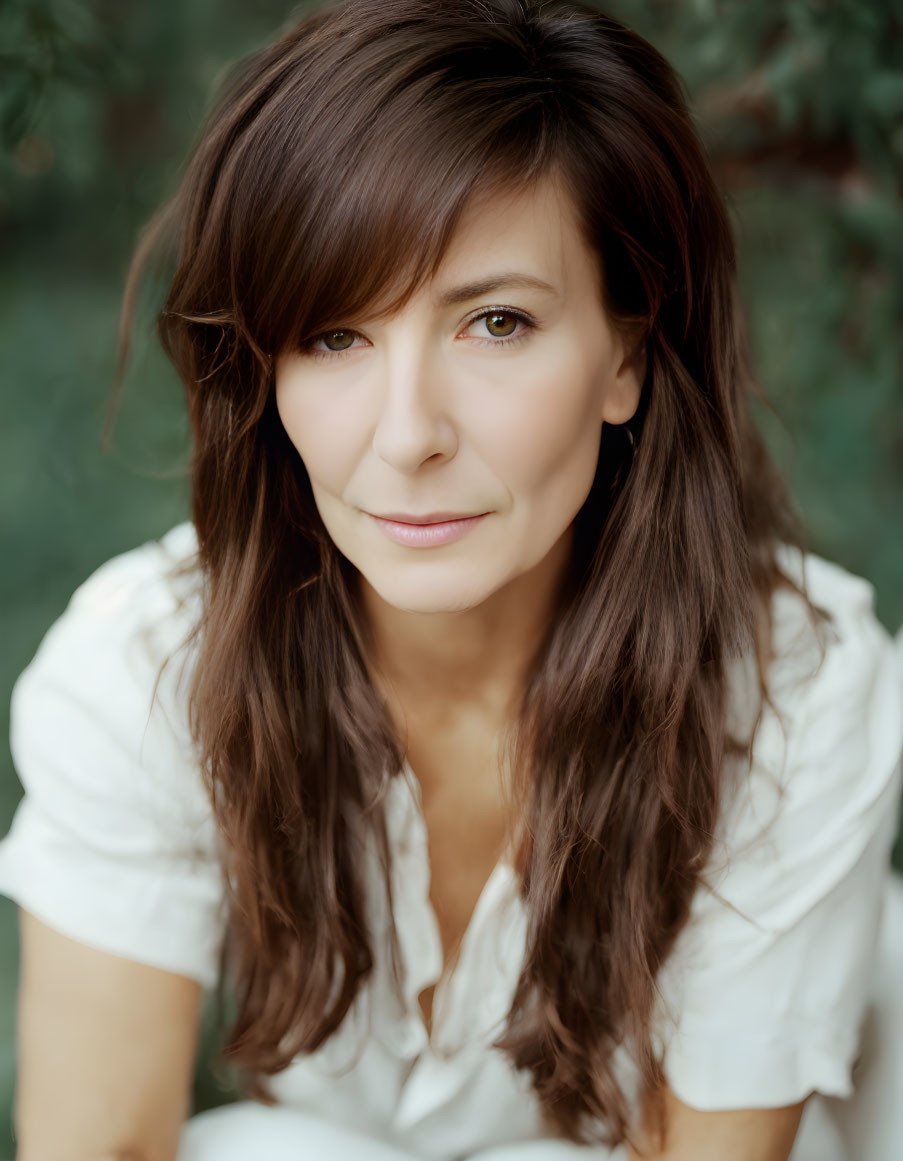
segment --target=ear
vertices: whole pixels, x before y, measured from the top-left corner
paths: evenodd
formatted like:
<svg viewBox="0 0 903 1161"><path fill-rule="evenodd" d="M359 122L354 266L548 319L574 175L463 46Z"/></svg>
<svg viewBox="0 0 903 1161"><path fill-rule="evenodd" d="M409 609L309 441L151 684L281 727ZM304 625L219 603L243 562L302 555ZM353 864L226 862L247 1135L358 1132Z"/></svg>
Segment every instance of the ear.
<svg viewBox="0 0 903 1161"><path fill-rule="evenodd" d="M646 345L644 341L644 325L640 322L627 330L618 329L615 333L613 356L617 369L608 383L603 400L602 420L613 425L625 423L633 416L638 406L647 369Z"/></svg>

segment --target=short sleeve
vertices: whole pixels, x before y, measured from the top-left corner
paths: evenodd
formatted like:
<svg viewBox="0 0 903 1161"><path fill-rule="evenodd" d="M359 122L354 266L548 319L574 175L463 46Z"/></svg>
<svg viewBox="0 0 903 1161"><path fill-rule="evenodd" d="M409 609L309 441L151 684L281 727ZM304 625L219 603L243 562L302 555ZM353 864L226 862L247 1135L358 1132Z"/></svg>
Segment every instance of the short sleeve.
<svg viewBox="0 0 903 1161"><path fill-rule="evenodd" d="M182 591L169 572L196 543L191 522L172 528L165 536L107 561L76 590L64 611L46 633L32 660L15 681L10 704L10 742L14 765L24 790L7 835L0 842L0 892L64 935L99 949L190 977L211 988L216 982L223 929L223 895L212 812L188 733L185 701L191 654L180 648L199 606L183 583ZM158 669L168 654L172 655L153 696Z"/></svg>
<svg viewBox="0 0 903 1161"><path fill-rule="evenodd" d="M776 653L768 679L784 728L767 706L738 790L723 814L709 872L712 892L701 886L694 898L691 917L659 977L665 1074L677 1098L697 1109L764 1108L794 1104L813 1092L850 1097L862 1026L868 1007L891 848L898 827L903 739L903 675L895 643L875 616L873 586L834 564L808 553L805 559L810 598L835 618L823 662L797 595L781 589L774 604Z"/></svg>

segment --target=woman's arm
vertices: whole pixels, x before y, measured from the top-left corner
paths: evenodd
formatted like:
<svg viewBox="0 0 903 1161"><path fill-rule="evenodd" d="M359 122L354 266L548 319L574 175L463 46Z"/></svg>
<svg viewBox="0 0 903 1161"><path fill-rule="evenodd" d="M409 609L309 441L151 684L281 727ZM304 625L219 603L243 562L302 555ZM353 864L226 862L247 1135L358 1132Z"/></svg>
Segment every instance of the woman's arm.
<svg viewBox="0 0 903 1161"><path fill-rule="evenodd" d="M190 1112L191 1087L198 1040L201 986L195 980L88 947L51 929L25 910L20 910L21 962L18 1009L18 1059L15 1116L18 1161L91 1161L107 1155L143 1161L175 1161L182 1124Z"/></svg>
<svg viewBox="0 0 903 1161"><path fill-rule="evenodd" d="M695 1109L683 1103L666 1086L665 1093L666 1134L663 1152L651 1150L648 1143L652 1138L648 1136L643 1145L648 1151L641 1155L627 1147L628 1161L787 1161L800 1123L805 1101L779 1108L706 1111Z"/></svg>

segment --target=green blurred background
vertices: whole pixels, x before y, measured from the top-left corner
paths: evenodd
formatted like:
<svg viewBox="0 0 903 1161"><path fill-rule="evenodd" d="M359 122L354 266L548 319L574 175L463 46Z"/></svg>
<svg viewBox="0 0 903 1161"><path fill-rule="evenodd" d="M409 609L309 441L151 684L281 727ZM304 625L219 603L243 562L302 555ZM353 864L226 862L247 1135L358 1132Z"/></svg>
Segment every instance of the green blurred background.
<svg viewBox="0 0 903 1161"><path fill-rule="evenodd" d="M212 92L231 61L267 40L304 8L270 0L131 0L4 0L0 8L0 347L2 354L3 547L2 733L8 739L9 690L77 585L103 561L160 534L189 515L186 466L189 444L181 385L150 334L156 286L149 288L109 451L99 447L114 371L119 304L125 269L141 225L175 186ZM807 521L814 550L875 583L878 615L891 633L903 623L903 370L903 4L898 0L768 0L728 3L711 0L625 0L601 6L651 39L681 72L735 225L757 375L782 418L757 405L757 415ZM11 1124L18 945L15 906L0 898L0 1156L15 1156ZM195 1093L196 1110L234 1099L232 1080L207 1065L219 1031L208 996ZM6 744L0 750L0 820L4 834L21 792ZM893 861L903 869L903 845L898 838Z"/></svg>

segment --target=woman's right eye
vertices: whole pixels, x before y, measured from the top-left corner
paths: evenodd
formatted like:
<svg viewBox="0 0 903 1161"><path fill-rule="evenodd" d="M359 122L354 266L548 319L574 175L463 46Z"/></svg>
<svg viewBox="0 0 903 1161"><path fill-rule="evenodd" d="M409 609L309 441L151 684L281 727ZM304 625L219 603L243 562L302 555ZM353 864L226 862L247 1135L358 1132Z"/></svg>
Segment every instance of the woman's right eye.
<svg viewBox="0 0 903 1161"><path fill-rule="evenodd" d="M344 328L338 328L329 330L313 336L299 344L299 350L305 355L309 354L315 357L322 357L329 358L338 355L351 348L351 343L357 335L355 331ZM337 346L322 348L313 345L321 341L338 342Z"/></svg>

